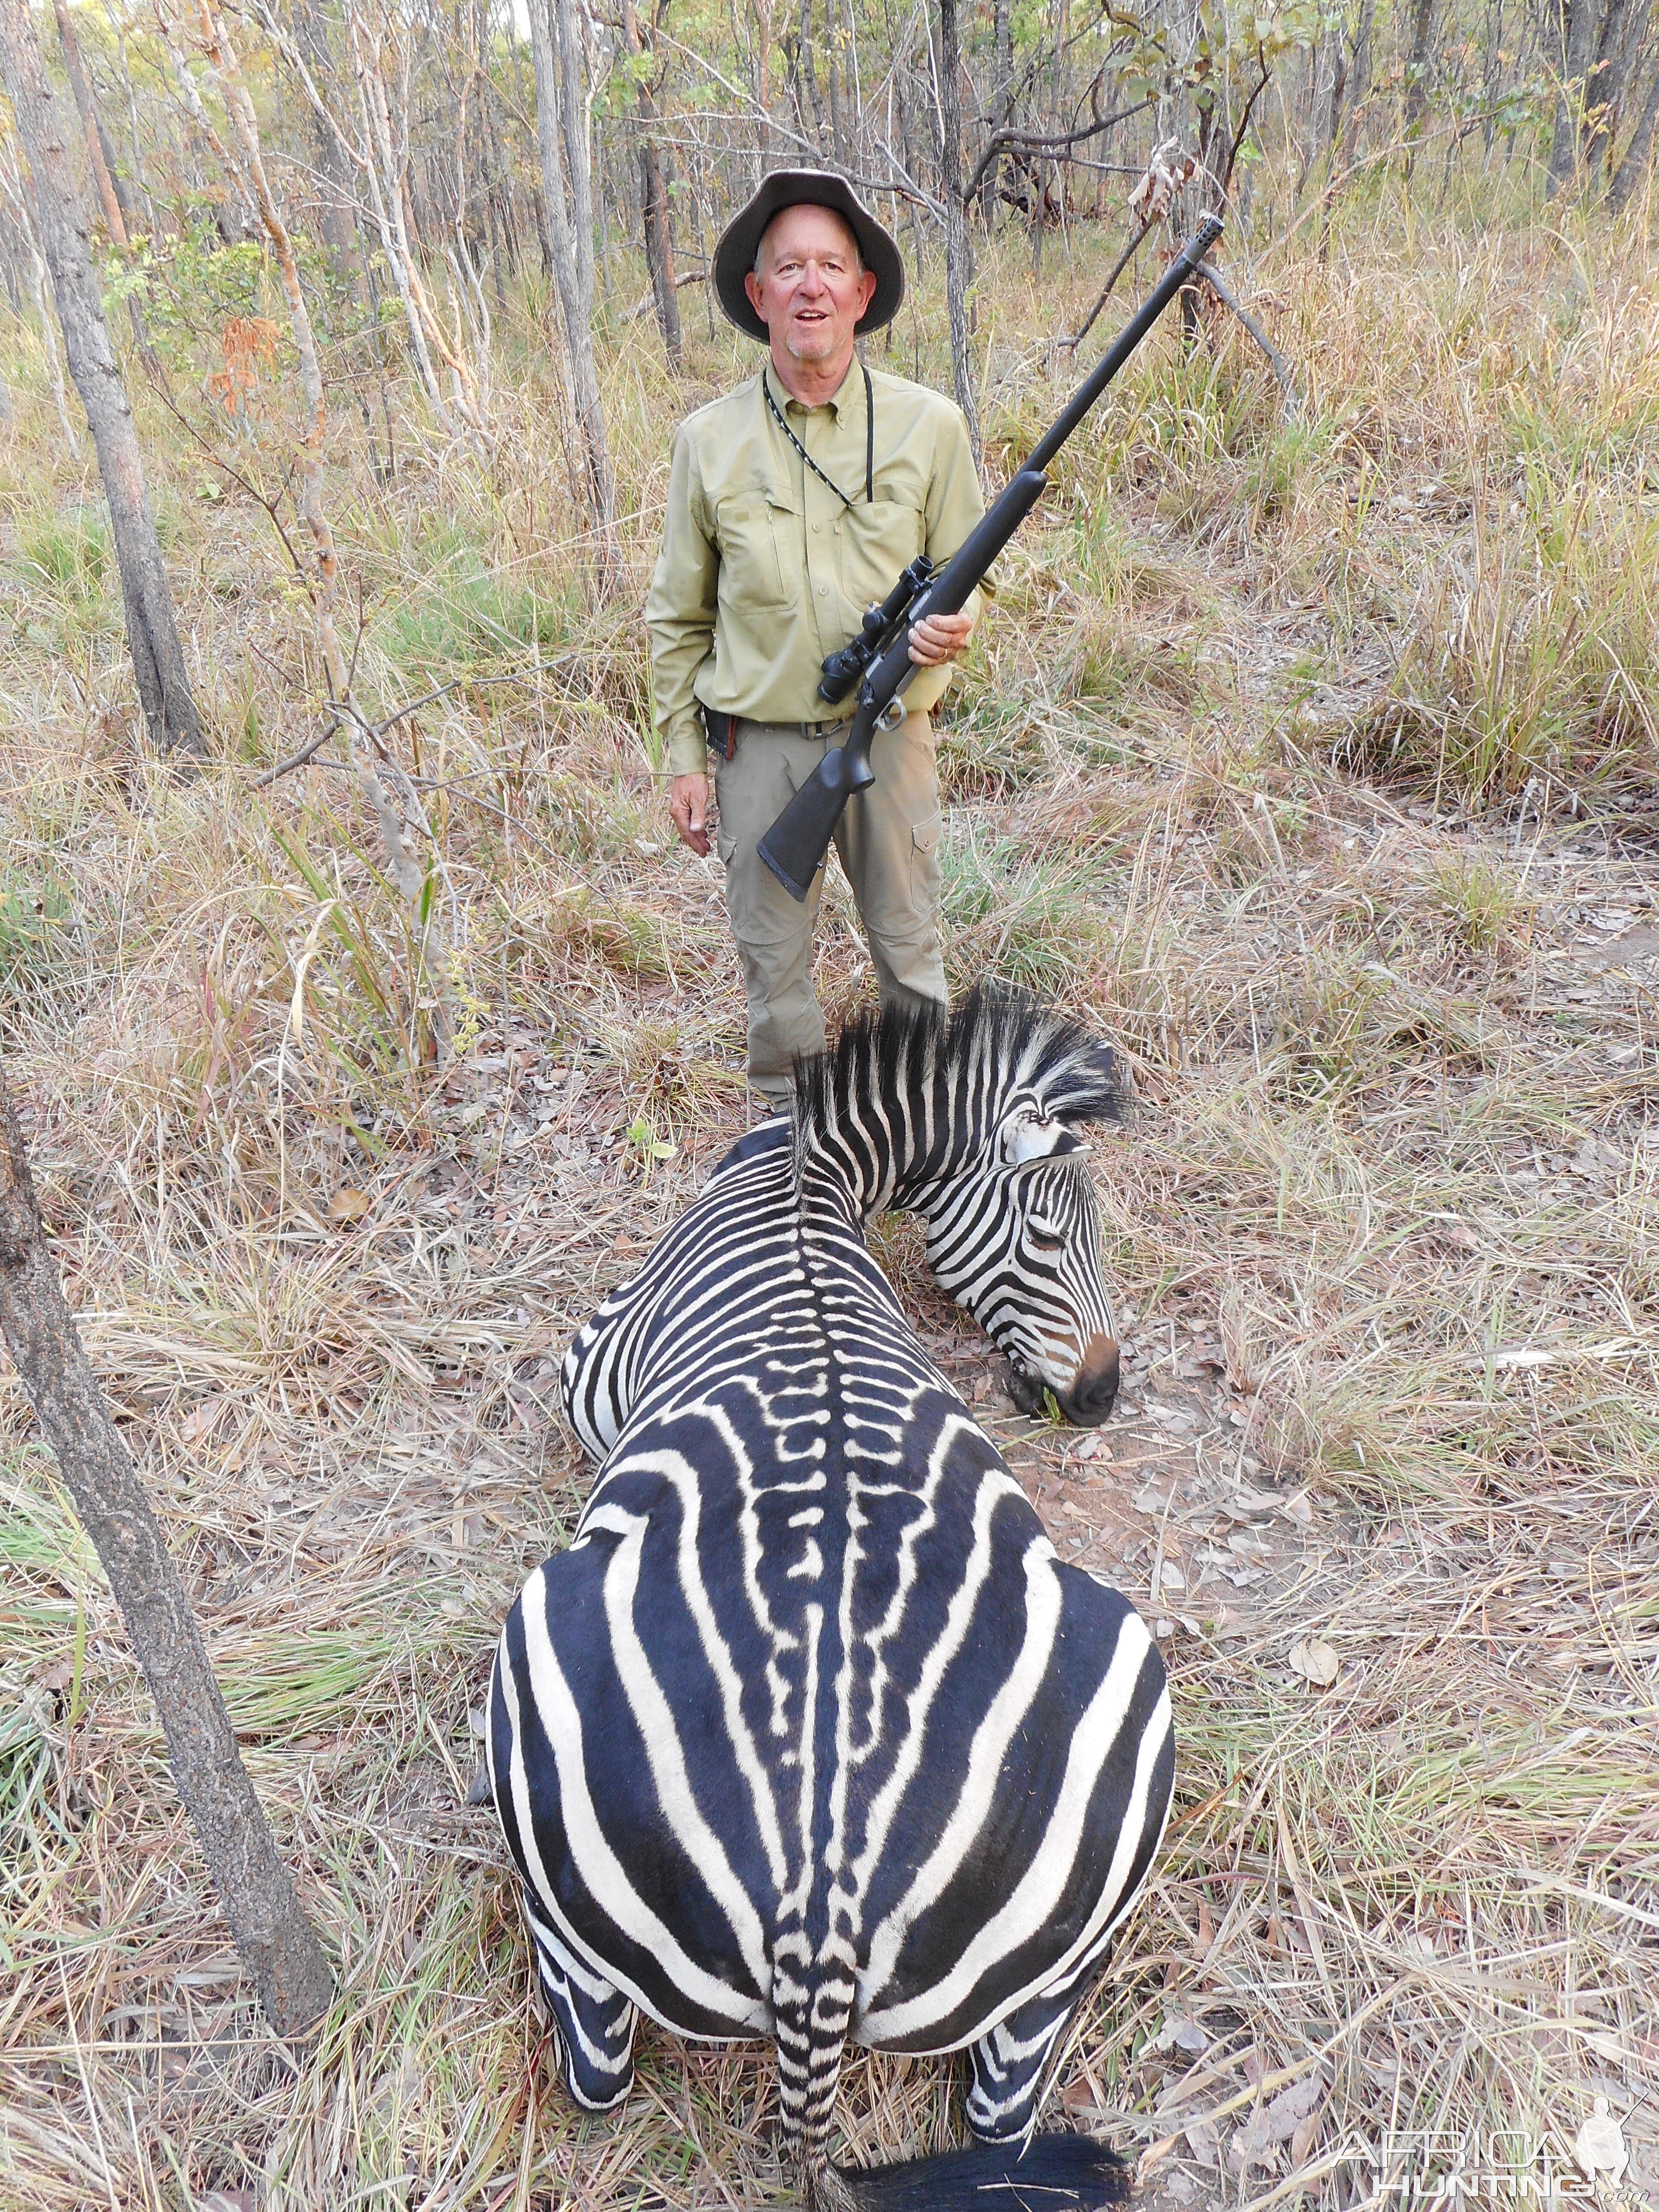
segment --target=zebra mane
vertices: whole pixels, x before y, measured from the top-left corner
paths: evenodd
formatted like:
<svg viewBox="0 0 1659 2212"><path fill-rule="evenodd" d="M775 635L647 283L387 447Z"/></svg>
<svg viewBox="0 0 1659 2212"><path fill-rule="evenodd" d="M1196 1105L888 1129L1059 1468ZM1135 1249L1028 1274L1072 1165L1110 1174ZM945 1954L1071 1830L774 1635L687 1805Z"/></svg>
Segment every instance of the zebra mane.
<svg viewBox="0 0 1659 2212"><path fill-rule="evenodd" d="M826 1051L795 1062L793 1132L798 1182L814 1161L838 1164L869 1204L893 1204L895 1183L961 1166L989 1143L1010 1111L1022 1105L1051 1121L1074 1126L1121 1119L1126 1091L1114 1051L1079 1022L1046 1002L1017 992L980 984L948 1009L929 1002L863 1010L851 1018Z"/></svg>

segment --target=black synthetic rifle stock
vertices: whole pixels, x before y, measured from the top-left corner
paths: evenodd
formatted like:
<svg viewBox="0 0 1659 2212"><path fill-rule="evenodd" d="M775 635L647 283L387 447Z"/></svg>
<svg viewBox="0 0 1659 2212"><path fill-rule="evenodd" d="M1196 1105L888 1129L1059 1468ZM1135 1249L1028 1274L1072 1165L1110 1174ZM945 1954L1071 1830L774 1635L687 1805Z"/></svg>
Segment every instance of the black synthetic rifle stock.
<svg viewBox="0 0 1659 2212"><path fill-rule="evenodd" d="M910 625L931 613L956 613L960 610L1047 486L1047 467L1223 232L1219 219L1206 215L1147 298L956 554L910 596L902 577L886 602L866 620L866 636L889 639L862 678L858 708L842 744L832 748L759 842L759 855L785 889L798 901L805 901L848 799L876 781L869 757L871 740L918 669L908 654ZM826 664L825 697L844 697L847 684L832 689L831 664L844 663L857 647L857 642Z"/></svg>

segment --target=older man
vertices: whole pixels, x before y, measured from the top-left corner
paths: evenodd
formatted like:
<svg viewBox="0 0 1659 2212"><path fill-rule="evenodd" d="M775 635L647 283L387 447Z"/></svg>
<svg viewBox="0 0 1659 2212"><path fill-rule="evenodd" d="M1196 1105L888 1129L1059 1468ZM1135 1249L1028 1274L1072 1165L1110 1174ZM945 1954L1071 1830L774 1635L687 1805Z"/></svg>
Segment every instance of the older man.
<svg viewBox="0 0 1659 2212"><path fill-rule="evenodd" d="M769 350L758 375L688 418L674 443L663 544L647 601L657 720L672 777L669 806L681 839L703 854L714 828L747 998L750 1081L775 1103L787 1097L793 1057L823 1048L825 1026L811 981L811 940L823 874L804 905L788 896L757 855L757 840L841 735L856 702L829 707L817 693L823 659L857 632L862 614L923 550L938 563L955 551L983 511L974 461L958 410L934 392L869 368L856 356L855 337L890 322L903 296L903 264L896 244L840 179L814 171L775 171L720 238L712 274L724 312ZM929 617L913 629L910 654L921 671L906 690L904 720L873 741L874 786L847 808L835 840L867 936L883 1000L943 1000L945 985L938 931L940 812L930 713L974 627L973 601L960 615ZM715 814L710 815L706 750L714 751Z"/></svg>

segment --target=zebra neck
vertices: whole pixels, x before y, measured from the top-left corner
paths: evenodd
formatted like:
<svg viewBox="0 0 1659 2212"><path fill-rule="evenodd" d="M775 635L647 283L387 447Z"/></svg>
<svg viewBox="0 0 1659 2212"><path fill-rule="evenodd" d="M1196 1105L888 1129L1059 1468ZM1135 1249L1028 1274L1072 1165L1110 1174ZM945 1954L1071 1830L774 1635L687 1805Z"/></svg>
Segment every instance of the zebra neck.
<svg viewBox="0 0 1659 2212"><path fill-rule="evenodd" d="M827 1216L823 1226L834 1220L861 1235L861 1224L878 1212L913 1212L929 1218L957 1180L978 1163L961 1146L933 1144L917 1156L906 1156L890 1141L895 1132L883 1130L881 1143L870 1143L866 1131L860 1130L855 1138L840 1131L818 1135L798 1163L798 1183L803 1215L809 1221Z"/></svg>

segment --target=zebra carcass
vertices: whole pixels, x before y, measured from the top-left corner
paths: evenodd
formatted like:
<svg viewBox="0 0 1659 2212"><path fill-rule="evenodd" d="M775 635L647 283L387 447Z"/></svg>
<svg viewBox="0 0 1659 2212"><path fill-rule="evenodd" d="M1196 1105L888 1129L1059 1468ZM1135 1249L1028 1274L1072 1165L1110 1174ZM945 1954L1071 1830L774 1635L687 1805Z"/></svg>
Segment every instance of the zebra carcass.
<svg viewBox="0 0 1659 2212"><path fill-rule="evenodd" d="M592 2111L627 2095L636 2008L689 2038L775 2039L784 2137L811 2207L978 2203L988 2186L1082 2207L1122 2193L1118 2162L1085 2136L1033 2134L1048 2060L1148 1873L1170 1802L1174 1747L1163 1664L1134 1608L1093 1575L1061 1563L996 1448L919 1342L863 1241L864 1219L883 1207L923 1215L935 1273L989 1330L1028 1383L1099 1419L1116 1385L1117 1348L1098 1259L1098 1218L1077 1127L1112 1115L1120 1097L1111 1053L1077 1025L1041 1007L975 993L957 1007L866 1017L798 1073L793 1120L767 1122L737 1146L644 1267L580 1333L564 1366L566 1408L601 1471L568 1549L532 1575L504 1627L491 1687L487 1759L571 2094ZM967 2120L983 2147L901 2166L852 2170L829 2156L838 2070L848 2041L892 2051L970 2053Z"/></svg>

